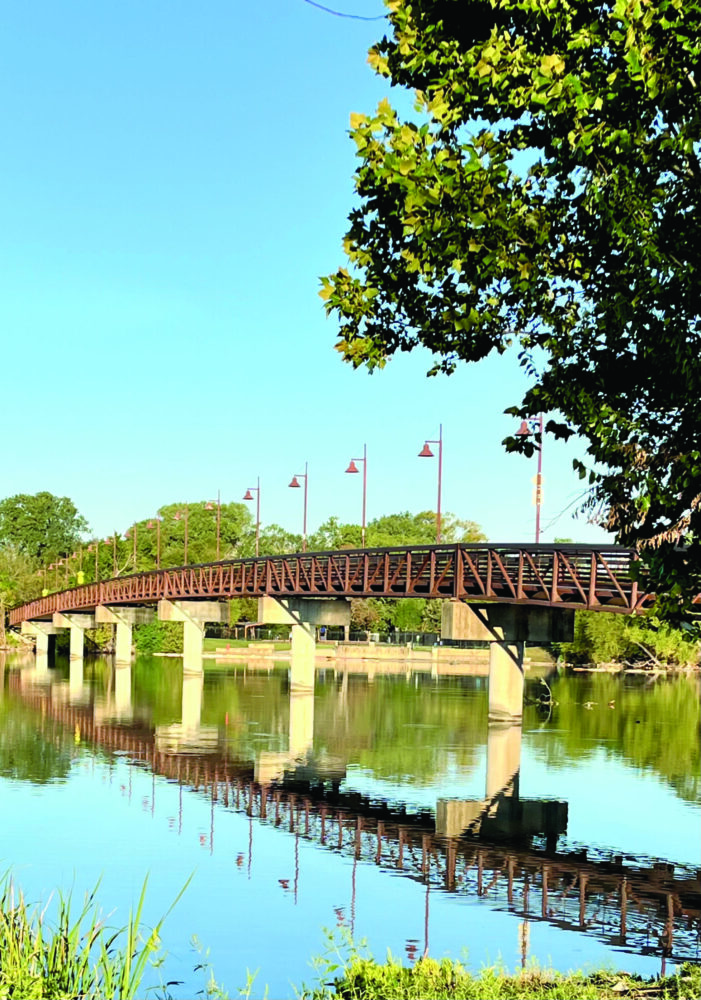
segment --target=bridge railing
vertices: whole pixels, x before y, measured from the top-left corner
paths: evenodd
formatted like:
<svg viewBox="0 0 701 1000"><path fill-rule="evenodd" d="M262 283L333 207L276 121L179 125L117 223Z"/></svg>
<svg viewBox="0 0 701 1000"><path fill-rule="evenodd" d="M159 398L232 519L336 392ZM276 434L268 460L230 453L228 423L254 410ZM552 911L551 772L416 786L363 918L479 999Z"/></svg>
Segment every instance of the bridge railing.
<svg viewBox="0 0 701 1000"><path fill-rule="evenodd" d="M9 615L10 625L19 625L23 620L49 618L55 612L87 610L101 604L150 604L162 599L223 599L264 596L331 597L411 597L478 600L628 612L638 611L652 602L652 596L640 593L631 571L634 551L614 546L538 545L483 543L458 543L449 545L403 546L311 552L229 560L148 571L88 584L55 593L12 609Z"/></svg>

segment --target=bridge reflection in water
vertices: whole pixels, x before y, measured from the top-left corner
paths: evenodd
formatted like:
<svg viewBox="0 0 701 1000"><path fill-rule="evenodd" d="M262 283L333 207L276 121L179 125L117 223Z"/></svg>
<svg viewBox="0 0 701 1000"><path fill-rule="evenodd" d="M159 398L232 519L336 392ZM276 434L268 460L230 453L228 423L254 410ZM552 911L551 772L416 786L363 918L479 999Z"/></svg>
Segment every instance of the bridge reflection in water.
<svg viewBox="0 0 701 1000"><path fill-rule="evenodd" d="M181 722L164 726L148 727L133 719L130 666L112 668L108 698L101 704L90 702L81 667L72 662L68 684L48 683L52 674L38 661L35 669L10 672L10 691L36 709L42 735L52 737L54 727L66 728L80 739L145 767L179 786L178 831L188 802L183 790L207 797L210 803L209 850L214 851L217 810L235 810L250 817L248 863L251 867L257 823L294 834L297 860L300 838L352 858L351 931L354 923L357 864L364 862L420 882L425 886L424 951L429 947L431 893L437 891L478 899L490 907L507 910L522 918L522 962L527 958L529 921L546 921L560 929L593 934L611 946L630 953L660 955L663 969L666 961L698 961L701 926L701 872L650 860L633 862L605 851L557 851L558 839L567 829L567 802L519 798L521 728L514 726L489 725L484 797L472 800L439 799L434 812L410 812L403 806L342 789L347 767L342 759L313 759L314 692L291 692L287 751L259 751L253 760L231 756L225 727L201 725L203 674L184 673ZM297 866L292 891L296 893L300 873ZM156 809L156 783L151 808Z"/></svg>

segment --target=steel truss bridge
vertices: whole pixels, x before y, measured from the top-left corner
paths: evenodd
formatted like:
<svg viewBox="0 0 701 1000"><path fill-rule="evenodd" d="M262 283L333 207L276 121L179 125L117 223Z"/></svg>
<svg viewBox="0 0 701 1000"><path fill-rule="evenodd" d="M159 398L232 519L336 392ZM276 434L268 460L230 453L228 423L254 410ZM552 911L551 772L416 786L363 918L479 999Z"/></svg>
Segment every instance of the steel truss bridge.
<svg viewBox="0 0 701 1000"><path fill-rule="evenodd" d="M525 544L458 544L327 551L231 560L138 573L64 590L12 609L8 615L11 627L28 620L49 619L54 613L91 610L100 605L147 605L163 600L258 598L263 596L309 598L340 597L437 598L627 613L640 612L651 606L655 597L639 589L632 570L636 556L633 550L612 546Z"/></svg>
<svg viewBox="0 0 701 1000"><path fill-rule="evenodd" d="M95 721L91 707L71 706L53 698L50 691L24 687L18 674L12 674L9 690L38 711L40 733L55 739L61 729L145 769L179 786L178 833L182 825L183 789L208 798L211 808L210 850L214 851L215 815L219 809L236 811L254 820L352 859L354 863L373 864L392 874L401 874L423 884L426 889L426 947L428 943L428 893L438 890L518 915L522 921L546 921L562 929L591 933L609 945L629 953L657 955L676 963L701 960L701 872L652 859L631 863L604 851L588 856L587 851L552 851L523 843L490 843L471 837L438 837L431 813L414 815L353 793L344 795L321 780L315 785L294 780L264 784L254 780L252 762L232 759L220 751L209 754L163 752L157 748L155 735L147 726L129 726ZM152 812L156 809L154 783Z"/></svg>

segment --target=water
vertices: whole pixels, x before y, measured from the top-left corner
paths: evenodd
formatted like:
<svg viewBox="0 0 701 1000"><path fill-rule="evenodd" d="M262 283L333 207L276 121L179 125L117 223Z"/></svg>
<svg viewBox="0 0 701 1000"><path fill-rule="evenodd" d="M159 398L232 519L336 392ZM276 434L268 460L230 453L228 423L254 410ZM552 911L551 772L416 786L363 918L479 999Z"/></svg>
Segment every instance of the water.
<svg viewBox="0 0 701 1000"><path fill-rule="evenodd" d="M550 680L557 706L550 712L533 705L526 708L523 731L488 728L486 679L481 676L432 676L392 664L393 676L381 676L379 664L353 664L353 674L321 672L313 696L290 696L286 664L207 665L203 686L174 659L138 659L130 671L99 659L71 672L67 663L36 671L33 659L6 659L0 687L0 866L10 868L31 899L46 901L57 887L81 895L101 878L99 897L113 924L124 921L148 873L146 921L157 922L191 874L192 882L165 924L166 978L183 982L174 992L191 997L205 982L190 940L196 934L218 979L234 995L256 969L255 995L294 997L293 985L315 980L310 960L327 948L327 933L365 938L377 958L391 952L408 963L425 952L465 959L473 970L497 961L514 970L533 958L562 970L606 964L651 976L685 959L701 961L701 793L698 680L581 675Z"/></svg>

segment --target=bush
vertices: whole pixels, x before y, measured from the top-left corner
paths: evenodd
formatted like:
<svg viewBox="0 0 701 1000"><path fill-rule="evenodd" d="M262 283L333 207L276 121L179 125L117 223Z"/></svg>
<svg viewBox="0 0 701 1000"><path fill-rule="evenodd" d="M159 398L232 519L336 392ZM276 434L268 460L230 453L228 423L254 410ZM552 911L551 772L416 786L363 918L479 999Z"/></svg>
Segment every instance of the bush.
<svg viewBox="0 0 701 1000"><path fill-rule="evenodd" d="M167 652L182 653L183 647L183 624L178 622L163 622L155 620L147 624L137 625L134 629L134 643L138 652L144 654L152 654L158 652Z"/></svg>
<svg viewBox="0 0 701 1000"><path fill-rule="evenodd" d="M599 612L582 611L575 614L574 640L570 643L559 644L559 651L567 661L575 663L614 663L627 664L656 662L668 666L685 666L699 664L701 644L687 640L682 631L664 624L658 625L652 618Z"/></svg>

